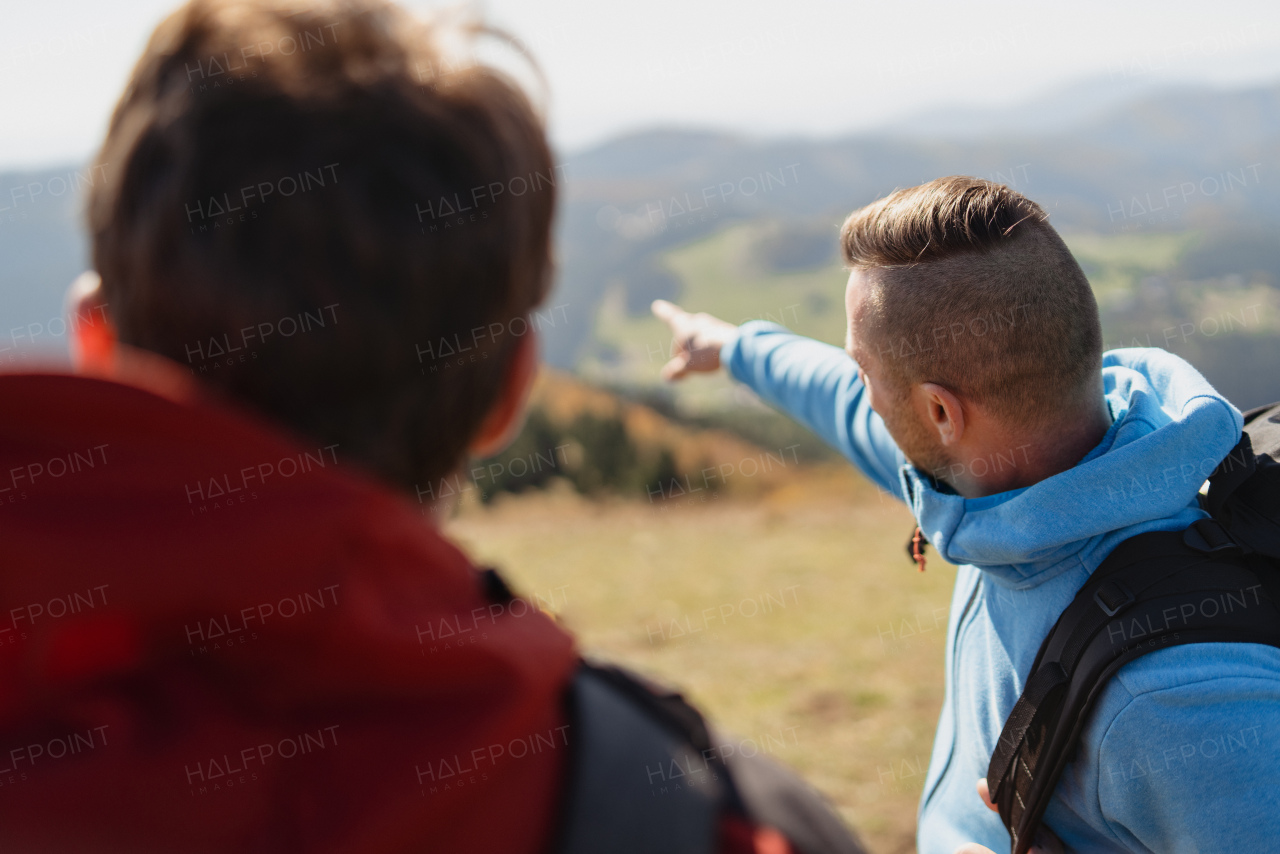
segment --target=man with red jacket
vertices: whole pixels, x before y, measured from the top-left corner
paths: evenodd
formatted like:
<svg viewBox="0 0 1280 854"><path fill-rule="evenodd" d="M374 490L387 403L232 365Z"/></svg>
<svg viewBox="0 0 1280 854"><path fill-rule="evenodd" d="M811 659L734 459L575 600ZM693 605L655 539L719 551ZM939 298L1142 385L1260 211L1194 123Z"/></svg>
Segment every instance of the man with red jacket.
<svg viewBox="0 0 1280 854"><path fill-rule="evenodd" d="M503 74L444 54L441 30L372 1L298 7L229 0L193 0L156 29L115 111L98 161L114 178L94 186L88 207L95 269L73 288L77 373L0 376L0 847L7 851L711 852L858 852L857 844L813 793L779 767L726 761L693 708L613 667L583 664L569 635L441 537L408 496L503 447L518 429L538 357L527 317L545 298L551 277L550 238L558 178L537 112ZM687 782L657 797L646 769L673 762Z"/></svg>

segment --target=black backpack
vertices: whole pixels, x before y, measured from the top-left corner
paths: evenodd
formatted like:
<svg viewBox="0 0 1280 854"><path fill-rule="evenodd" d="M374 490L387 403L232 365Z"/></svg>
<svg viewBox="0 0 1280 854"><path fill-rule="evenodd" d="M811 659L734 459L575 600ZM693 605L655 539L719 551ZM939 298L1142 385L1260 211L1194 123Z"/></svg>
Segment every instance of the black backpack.
<svg viewBox="0 0 1280 854"><path fill-rule="evenodd" d="M1102 562L1059 618L1039 649L1024 690L1005 723L986 774L992 797L1011 836L1013 854L1024 854L1031 846L1045 810L1066 764L1072 759L1091 708L1110 677L1123 665L1151 651L1181 644L1225 641L1257 643L1280 647L1280 462L1280 403L1246 412L1244 433L1237 447L1214 469L1200 504L1211 515L1182 531L1144 533L1124 541Z"/></svg>

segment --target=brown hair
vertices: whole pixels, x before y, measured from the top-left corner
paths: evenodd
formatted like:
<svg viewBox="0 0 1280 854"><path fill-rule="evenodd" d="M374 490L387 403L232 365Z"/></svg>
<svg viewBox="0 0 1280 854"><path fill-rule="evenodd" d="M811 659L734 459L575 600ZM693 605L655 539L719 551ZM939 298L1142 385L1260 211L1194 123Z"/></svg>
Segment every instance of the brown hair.
<svg viewBox="0 0 1280 854"><path fill-rule="evenodd" d="M550 236L556 193L554 166L541 119L519 87L494 69L450 59L438 45L443 31L378 0L323 0L303 6L270 0L192 0L157 26L115 110L98 160L115 179L93 188L88 208L94 260L121 341L172 358L225 394L311 437L338 444L338 457L357 460L406 489L451 471L498 393L528 313L545 298L551 277Z"/></svg>
<svg viewBox="0 0 1280 854"><path fill-rule="evenodd" d="M1102 339L1097 305L1086 277L1040 206L1004 185L971 177L953 176L898 191L851 214L842 226L841 243L847 264L871 271L863 318L856 319L890 384L900 395L912 385L930 380L971 398L1014 424L1038 423L1082 405L1100 381Z"/></svg>

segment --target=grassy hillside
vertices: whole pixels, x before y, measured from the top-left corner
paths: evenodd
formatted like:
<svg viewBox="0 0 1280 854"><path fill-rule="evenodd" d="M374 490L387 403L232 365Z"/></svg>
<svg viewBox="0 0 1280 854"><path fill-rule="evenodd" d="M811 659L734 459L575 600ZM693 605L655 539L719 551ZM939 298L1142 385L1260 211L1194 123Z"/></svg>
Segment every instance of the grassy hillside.
<svg viewBox="0 0 1280 854"><path fill-rule="evenodd" d="M587 651L620 662L681 687L726 733L716 744L770 754L795 767L834 802L876 853L914 851L914 821L943 691L943 638L954 570L936 557L921 575L902 550L912 522L904 507L880 494L845 467L788 470L789 477L755 499L691 496L652 504L641 501L586 501L567 489L499 499L486 507L467 500L445 529L478 559L501 568L525 594L551 604Z"/></svg>
<svg viewBox="0 0 1280 854"><path fill-rule="evenodd" d="M1219 391L1243 409L1280 399L1280 292L1280 270L1268 269L1270 262L1252 251L1260 238L1250 235L1239 237L1190 231L1177 233L1085 234L1067 235L1067 242L1091 281L1101 310L1105 348L1161 347L1184 358L1199 369Z"/></svg>
<svg viewBox="0 0 1280 854"><path fill-rule="evenodd" d="M706 311L737 323L755 319L769 320L828 343L841 344L844 336L843 286L848 274L834 260L815 269L773 271L760 264L752 244L769 236L770 223L734 224L711 236L674 249L661 257L661 263L682 283L677 299L690 310ZM623 292L617 288L605 298L595 319L593 343L579 364L579 373L593 381L622 386L641 387L659 385L658 370L670 355L672 343L666 326L644 311L628 311ZM669 388L684 412L700 412L750 405L750 398L724 377L699 377ZM836 235L834 224L828 229L832 247Z"/></svg>
<svg viewBox="0 0 1280 854"><path fill-rule="evenodd" d="M597 498L611 496L666 507L686 497L758 496L789 480L801 464L831 457L827 451L814 454L815 438L797 436L798 428L783 424L783 429L729 430L706 424L680 423L649 406L630 401L548 368L540 374L530 401L530 411L523 429L511 446L495 458L475 461L462 477L448 477L419 490L424 500L473 492L485 504L501 494L565 487L582 495ZM757 441L749 441L740 434L753 435Z"/></svg>

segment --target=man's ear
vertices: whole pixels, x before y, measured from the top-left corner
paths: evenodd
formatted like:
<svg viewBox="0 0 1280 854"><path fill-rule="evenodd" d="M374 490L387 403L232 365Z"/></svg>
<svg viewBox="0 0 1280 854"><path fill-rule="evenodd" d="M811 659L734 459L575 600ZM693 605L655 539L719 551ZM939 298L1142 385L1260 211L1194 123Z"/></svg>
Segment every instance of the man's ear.
<svg viewBox="0 0 1280 854"><path fill-rule="evenodd" d="M966 426L963 408L960 401L951 391L940 385L926 381L918 386L918 398L924 405L928 422L936 432L942 445L947 446L956 444L963 438Z"/></svg>
<svg viewBox="0 0 1280 854"><path fill-rule="evenodd" d="M68 290L65 305L71 335L71 356L74 369L78 372L98 376L109 376L114 372L117 346L117 334L107 314L107 305L102 293L100 276L95 272L89 271L77 276Z"/></svg>
<svg viewBox="0 0 1280 854"><path fill-rule="evenodd" d="M468 453L472 458L482 459L494 456L499 453L513 441L523 425L527 400L537 373L538 359L536 336L531 326L529 332L518 341L500 390L479 428L468 446Z"/></svg>

